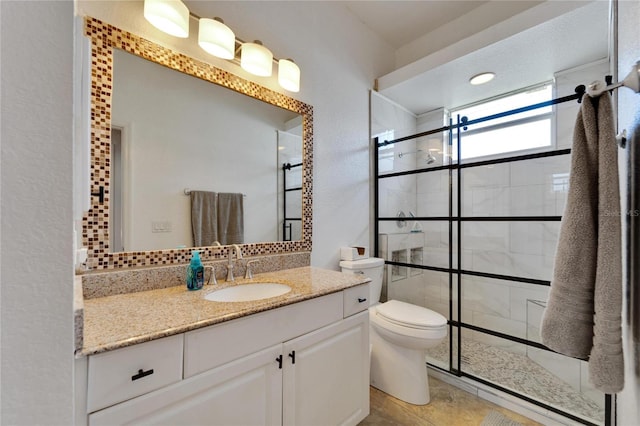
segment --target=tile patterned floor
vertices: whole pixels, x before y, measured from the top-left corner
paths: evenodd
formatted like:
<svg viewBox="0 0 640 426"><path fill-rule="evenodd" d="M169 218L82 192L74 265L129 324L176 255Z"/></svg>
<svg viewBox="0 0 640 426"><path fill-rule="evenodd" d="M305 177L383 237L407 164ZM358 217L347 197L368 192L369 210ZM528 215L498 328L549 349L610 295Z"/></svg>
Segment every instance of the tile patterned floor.
<svg viewBox="0 0 640 426"><path fill-rule="evenodd" d="M472 340L463 341L463 347L462 370L479 377L563 410L598 423L604 423L604 410L594 402L524 355L512 353L493 346L486 345ZM448 344L429 350L429 356L446 364L449 358Z"/></svg>
<svg viewBox="0 0 640 426"><path fill-rule="evenodd" d="M456 387L431 377L429 381L430 387L431 401L428 405L419 406L406 403L372 387L370 389L371 406L370 415L361 422L358 426L466 426L481 425L484 418L492 412L497 412L510 419L524 426L536 426L540 424L532 420L473 395Z"/></svg>

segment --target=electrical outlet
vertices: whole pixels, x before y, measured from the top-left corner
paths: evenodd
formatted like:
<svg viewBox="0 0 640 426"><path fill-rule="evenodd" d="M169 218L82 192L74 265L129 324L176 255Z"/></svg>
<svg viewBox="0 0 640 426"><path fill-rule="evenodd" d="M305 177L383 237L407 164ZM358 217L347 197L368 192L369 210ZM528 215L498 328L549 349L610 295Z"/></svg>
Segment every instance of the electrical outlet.
<svg viewBox="0 0 640 426"><path fill-rule="evenodd" d="M162 233L171 232L172 230L172 223L169 221L154 221L151 223L152 233Z"/></svg>

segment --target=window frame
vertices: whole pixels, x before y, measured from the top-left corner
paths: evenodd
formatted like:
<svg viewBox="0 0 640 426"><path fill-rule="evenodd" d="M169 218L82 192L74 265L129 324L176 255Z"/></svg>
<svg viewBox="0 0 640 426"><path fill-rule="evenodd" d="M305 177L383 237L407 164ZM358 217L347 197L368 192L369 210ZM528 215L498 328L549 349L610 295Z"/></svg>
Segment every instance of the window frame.
<svg viewBox="0 0 640 426"><path fill-rule="evenodd" d="M461 142L464 147L464 136L483 133L503 128L512 127L523 124L549 119L550 127L550 143L544 146L520 149L478 156L464 157L460 159L460 163L465 163L490 160L507 157L539 153L549 151L557 150L557 107L555 104L548 107L551 111L535 115L519 118L475 129L463 130L461 134L462 138ZM455 126L459 112L466 110L473 107L545 87L550 85L551 91L551 99L548 100L554 99L556 95L556 86L554 79L543 82L472 103L449 109L447 113ZM453 146L449 149L452 164L458 163L457 152L457 132L454 128L452 131L452 142ZM486 116L506 111L502 110L487 114ZM470 121L482 117L469 117ZM535 102L530 105L532 105L539 102ZM445 143L445 149L448 149Z"/></svg>

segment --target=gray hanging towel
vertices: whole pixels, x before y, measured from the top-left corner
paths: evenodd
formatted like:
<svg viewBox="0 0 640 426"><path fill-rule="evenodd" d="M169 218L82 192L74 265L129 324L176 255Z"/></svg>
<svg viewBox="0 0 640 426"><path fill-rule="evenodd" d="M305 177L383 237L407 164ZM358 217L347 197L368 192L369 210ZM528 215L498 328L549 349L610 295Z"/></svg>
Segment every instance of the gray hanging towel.
<svg viewBox="0 0 640 426"><path fill-rule="evenodd" d="M615 133L615 124L611 97L607 92L599 96L598 111L598 186L599 192L598 203L598 244L594 302L595 312L593 346L589 360L589 369L591 380L597 389L605 393L612 394L621 391L624 385L624 370L621 327L622 305L621 217L618 169L618 151Z"/></svg>
<svg viewBox="0 0 640 426"><path fill-rule="evenodd" d="M243 194L235 193L218 193L218 214L217 223L218 239L222 245L231 244L240 244L244 243Z"/></svg>
<svg viewBox="0 0 640 426"><path fill-rule="evenodd" d="M190 191L191 211L191 216L193 243L193 247L209 246L219 239L217 231L218 214L217 197L217 193L204 191Z"/></svg>
<svg viewBox="0 0 640 426"><path fill-rule="evenodd" d="M574 130L569 190L566 207L562 220L549 299L542 319L541 330L542 343L561 354L576 358L588 359L592 383L600 390L607 393L619 392L623 385L623 373L621 335L621 288L620 211L617 166L617 155L610 95L606 93L595 99L584 95Z"/></svg>

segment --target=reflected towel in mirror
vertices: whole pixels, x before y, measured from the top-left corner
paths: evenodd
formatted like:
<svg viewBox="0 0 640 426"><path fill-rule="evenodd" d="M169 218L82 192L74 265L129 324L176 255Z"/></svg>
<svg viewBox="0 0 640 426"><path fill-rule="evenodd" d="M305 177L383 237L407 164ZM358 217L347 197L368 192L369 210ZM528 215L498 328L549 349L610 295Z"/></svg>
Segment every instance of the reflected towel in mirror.
<svg viewBox="0 0 640 426"><path fill-rule="evenodd" d="M223 245L244 243L244 230L243 193L220 193L205 191L189 191L191 203L191 216L193 243L195 247L214 245L215 241Z"/></svg>
<svg viewBox="0 0 640 426"><path fill-rule="evenodd" d="M210 245L215 241L221 241L218 237L218 197L216 192L200 191L190 191L191 211L191 217L193 241L194 247L206 246Z"/></svg>
<svg viewBox="0 0 640 426"><path fill-rule="evenodd" d="M240 244L244 243L243 194L237 193L218 193L217 210L218 210L217 227L218 240L223 244Z"/></svg>

